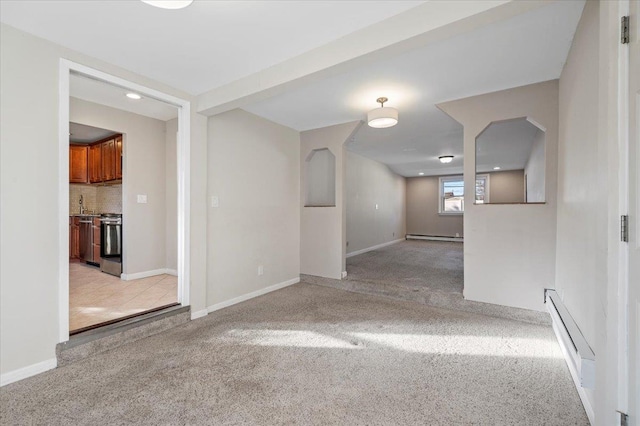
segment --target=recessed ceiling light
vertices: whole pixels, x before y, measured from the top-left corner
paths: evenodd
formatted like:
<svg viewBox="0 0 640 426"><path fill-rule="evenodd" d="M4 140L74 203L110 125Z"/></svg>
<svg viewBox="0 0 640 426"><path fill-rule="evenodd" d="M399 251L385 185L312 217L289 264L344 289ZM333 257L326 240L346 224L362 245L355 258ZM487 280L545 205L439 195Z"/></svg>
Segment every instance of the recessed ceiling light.
<svg viewBox="0 0 640 426"><path fill-rule="evenodd" d="M425 175L424 174L424 172L417 173L421 176Z"/></svg>
<svg viewBox="0 0 640 426"><path fill-rule="evenodd" d="M450 155L446 156L440 156L439 158L440 162L444 164L452 162L452 161L454 157Z"/></svg>
<svg viewBox="0 0 640 426"><path fill-rule="evenodd" d="M136 93L130 92L131 93L127 93L126 96L127 97L134 100L138 100L142 99L142 96Z"/></svg>
<svg viewBox="0 0 640 426"><path fill-rule="evenodd" d="M499 166L495 166L497 167L493 167L493 170L499 170L502 168Z"/></svg>
<svg viewBox="0 0 640 426"><path fill-rule="evenodd" d="M159 8L168 9L181 9L186 7L190 5L194 0L141 0L142 2Z"/></svg>

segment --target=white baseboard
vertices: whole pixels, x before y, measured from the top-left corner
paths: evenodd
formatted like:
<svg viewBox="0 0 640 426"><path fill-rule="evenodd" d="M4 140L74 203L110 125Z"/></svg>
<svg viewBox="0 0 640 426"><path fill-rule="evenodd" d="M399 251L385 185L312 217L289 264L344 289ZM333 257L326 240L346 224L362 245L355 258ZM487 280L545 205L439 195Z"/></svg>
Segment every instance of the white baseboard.
<svg viewBox="0 0 640 426"><path fill-rule="evenodd" d="M404 238L400 239L399 239L384 243L373 246L346 254L347 258L361 254L381 248L395 244L401 242L405 240Z"/></svg>
<svg viewBox="0 0 640 426"><path fill-rule="evenodd" d="M298 277L252 292L211 306L206 309L209 313L234 305L259 296L275 291L300 282L300 278Z"/></svg>
<svg viewBox="0 0 640 426"><path fill-rule="evenodd" d="M177 270L162 268L164 269L159 269L146 271L130 274L121 274L121 279L125 281L133 280L138 279L165 274L177 276Z"/></svg>
<svg viewBox="0 0 640 426"><path fill-rule="evenodd" d="M205 307L205 309L199 310L200 311L191 312L191 320L194 320L208 315L208 311Z"/></svg>
<svg viewBox="0 0 640 426"><path fill-rule="evenodd" d="M429 236L413 235L409 234L405 237L408 239L425 240L438 241L459 242L463 242L463 237L447 237Z"/></svg>
<svg viewBox="0 0 640 426"><path fill-rule="evenodd" d="M53 369L57 367L57 358L51 359L34 364L15 370L5 373L0 375L0 386L4 386L9 384L44 372Z"/></svg>

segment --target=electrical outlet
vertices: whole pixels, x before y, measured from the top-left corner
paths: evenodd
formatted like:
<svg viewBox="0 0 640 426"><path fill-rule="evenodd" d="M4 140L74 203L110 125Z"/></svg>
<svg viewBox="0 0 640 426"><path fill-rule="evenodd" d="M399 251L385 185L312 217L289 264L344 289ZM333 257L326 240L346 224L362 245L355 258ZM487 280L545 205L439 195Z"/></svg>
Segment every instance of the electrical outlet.
<svg viewBox="0 0 640 426"><path fill-rule="evenodd" d="M375 204L375 209L378 210L379 209L379 205L377 204Z"/></svg>
<svg viewBox="0 0 640 426"><path fill-rule="evenodd" d="M262 276L264 274L264 270L263 265L259 265L258 268L258 276Z"/></svg>
<svg viewBox="0 0 640 426"><path fill-rule="evenodd" d="M141 204L147 203L147 195L145 194L138 194L137 197L137 203L143 203Z"/></svg>
<svg viewBox="0 0 640 426"><path fill-rule="evenodd" d="M457 238L459 238L459 233L456 233L455 236Z"/></svg>
<svg viewBox="0 0 640 426"><path fill-rule="evenodd" d="M219 206L219 197L217 196L212 196L211 199L211 207L216 208L220 207Z"/></svg>

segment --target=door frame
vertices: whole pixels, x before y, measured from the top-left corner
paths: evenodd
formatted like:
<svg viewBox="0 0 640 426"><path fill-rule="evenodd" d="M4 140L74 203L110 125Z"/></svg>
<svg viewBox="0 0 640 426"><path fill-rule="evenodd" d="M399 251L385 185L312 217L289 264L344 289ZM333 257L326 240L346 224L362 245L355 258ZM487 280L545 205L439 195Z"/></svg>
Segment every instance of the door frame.
<svg viewBox="0 0 640 426"><path fill-rule="evenodd" d="M69 147L69 119L70 75L73 73L139 93L144 96L170 104L178 108L177 171L177 232L177 242L178 302L183 306L189 305L190 297L190 143L191 125L190 121L191 109L190 101L176 97L66 59L60 59L59 70L59 120L58 124L59 158L58 192L59 208L59 240L58 255L59 266L58 287L59 343L69 341L69 228L68 224L69 212Z"/></svg>

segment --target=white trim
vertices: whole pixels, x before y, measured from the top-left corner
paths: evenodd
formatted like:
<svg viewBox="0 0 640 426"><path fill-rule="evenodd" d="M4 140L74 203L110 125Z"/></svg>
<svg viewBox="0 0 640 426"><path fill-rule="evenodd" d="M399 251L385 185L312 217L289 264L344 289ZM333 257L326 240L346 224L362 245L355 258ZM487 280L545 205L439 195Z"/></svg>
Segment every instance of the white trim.
<svg viewBox="0 0 640 426"><path fill-rule="evenodd" d="M202 309L202 310L191 312L191 320L195 320L206 316L208 315L208 310L206 309Z"/></svg>
<svg viewBox="0 0 640 426"><path fill-rule="evenodd" d="M0 376L0 387L25 379L55 368L57 367L57 358L53 358L5 373Z"/></svg>
<svg viewBox="0 0 640 426"><path fill-rule="evenodd" d="M347 258L368 252L372 251L401 242L405 240L404 238L400 239L399 239L384 243L373 246L346 254L346 258ZM347 271L343 272L343 278L346 278L346 272Z"/></svg>
<svg viewBox="0 0 640 426"><path fill-rule="evenodd" d="M189 101L158 91L74 62L61 58L59 68L59 111L58 118L59 160L58 186L59 214L59 243L58 252L59 256L58 297L59 326L58 341L61 343L69 340L69 238L68 219L69 215L68 162L69 94L69 77L72 72L84 75L89 78L134 91L143 95L178 107L178 129L177 152L178 187L177 213L178 219L178 301L184 306L190 304L189 286L190 278L190 147L191 105ZM135 279L136 274L125 274L126 279ZM161 273L166 273L166 269Z"/></svg>
<svg viewBox="0 0 640 426"><path fill-rule="evenodd" d="M145 271L131 274L121 274L120 278L124 281L128 281L160 275L166 274L170 275L177 276L177 271L170 269L158 269L154 270Z"/></svg>
<svg viewBox="0 0 640 426"><path fill-rule="evenodd" d="M348 274L347 271L342 271L341 276L342 279L348 278L347 277Z"/></svg>
<svg viewBox="0 0 640 426"><path fill-rule="evenodd" d="M207 311L210 313L248 300L283 288L287 287L300 282L300 277L297 277L253 292L240 296L234 298L223 302L218 303L214 305L207 307Z"/></svg>
<svg viewBox="0 0 640 426"><path fill-rule="evenodd" d="M455 242L464 242L464 239L461 237L449 237L429 236L415 235L407 234L406 238L408 239L421 240L442 241Z"/></svg>

